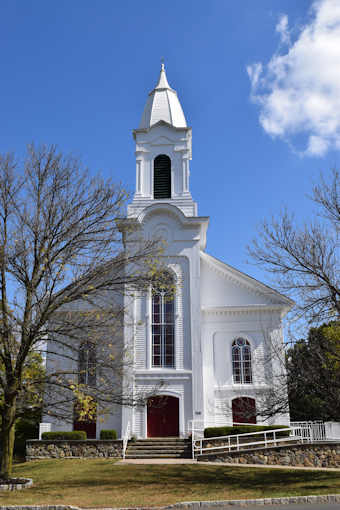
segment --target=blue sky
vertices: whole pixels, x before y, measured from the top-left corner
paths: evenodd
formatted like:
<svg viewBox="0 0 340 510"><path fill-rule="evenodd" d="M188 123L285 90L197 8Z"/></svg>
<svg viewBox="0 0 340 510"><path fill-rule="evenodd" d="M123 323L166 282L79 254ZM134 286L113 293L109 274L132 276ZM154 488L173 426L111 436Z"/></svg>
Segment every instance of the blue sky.
<svg viewBox="0 0 340 510"><path fill-rule="evenodd" d="M67 0L2 0L0 6L0 152L13 151L21 155L28 142L56 143L62 151L78 155L94 174L99 170L133 191L135 183L134 146L131 131L138 126L148 92L155 86L159 75L160 59L164 57L169 83L177 91L188 122L193 130L193 159L191 163L191 192L199 207L199 215L210 215L207 252L266 282L269 278L260 269L247 264L246 246L256 234L259 223L287 206L302 222L311 218L315 207L306 197L321 171L327 172L339 163L340 129L339 57L340 58L339 0L306 1L282 0L185 0L161 1Z"/></svg>

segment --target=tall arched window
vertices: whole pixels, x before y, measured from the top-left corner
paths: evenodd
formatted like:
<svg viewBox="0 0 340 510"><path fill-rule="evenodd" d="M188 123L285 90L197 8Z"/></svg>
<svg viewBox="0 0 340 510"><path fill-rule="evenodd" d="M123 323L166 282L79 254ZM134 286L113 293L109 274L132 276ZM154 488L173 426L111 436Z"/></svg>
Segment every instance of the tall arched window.
<svg viewBox="0 0 340 510"><path fill-rule="evenodd" d="M79 347L78 368L78 383L90 387L96 387L96 346L94 343L87 341L83 341ZM76 403L74 407L74 411L73 430L87 431L87 438L95 439L96 437L97 405L94 399L91 405L91 411L85 415L81 410L81 404Z"/></svg>
<svg viewBox="0 0 340 510"><path fill-rule="evenodd" d="M96 382L96 346L93 342L86 341L81 344L79 348L78 369L78 383L90 386L95 386Z"/></svg>
<svg viewBox="0 0 340 510"><path fill-rule="evenodd" d="M171 198L171 162L170 158L166 155L163 154L156 157L154 161L154 183L153 187L154 195L154 199L162 199Z"/></svg>
<svg viewBox="0 0 340 510"><path fill-rule="evenodd" d="M243 338L238 338L233 341L232 346L232 358L233 380L234 384L248 384L252 383L251 349L250 343Z"/></svg>
<svg viewBox="0 0 340 510"><path fill-rule="evenodd" d="M175 326L174 305L174 280L168 272L164 272L155 278L152 290L152 367L159 368L165 367L172 368L175 366L175 353L174 330Z"/></svg>

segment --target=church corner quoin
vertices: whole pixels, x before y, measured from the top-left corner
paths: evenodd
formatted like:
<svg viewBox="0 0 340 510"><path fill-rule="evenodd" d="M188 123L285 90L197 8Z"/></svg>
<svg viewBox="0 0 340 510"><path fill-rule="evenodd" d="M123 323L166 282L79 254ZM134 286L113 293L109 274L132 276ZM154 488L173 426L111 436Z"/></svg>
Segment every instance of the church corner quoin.
<svg viewBox="0 0 340 510"><path fill-rule="evenodd" d="M73 423L46 414L42 420L54 431L86 428L89 437L99 439L101 429L115 429L121 438L128 434L137 438L160 437L186 437L190 435L193 420L204 426L216 426L233 423L289 424L289 415L284 363L284 346L282 320L292 305L291 300L205 252L209 217L198 216L198 208L190 193L190 161L192 157L192 130L188 126L176 92L170 87L163 64L158 82L148 97L139 127L133 131L136 148L136 190L126 216L120 223L125 250L132 254L142 240L159 240L163 247L160 259L163 268L162 277L157 279L146 289L133 288L130 292L122 293L124 316L116 333L130 361L124 368L117 383L122 388L129 388L131 394L144 396L137 404L107 405L104 418L91 419L91 423L76 419ZM69 362L82 365L84 377L92 377L96 369L96 353L87 349L79 351L78 359ZM280 394L282 405L271 409L270 400L275 393L276 404ZM53 370L55 359L48 353L47 368ZM48 342L53 345L53 338Z"/></svg>

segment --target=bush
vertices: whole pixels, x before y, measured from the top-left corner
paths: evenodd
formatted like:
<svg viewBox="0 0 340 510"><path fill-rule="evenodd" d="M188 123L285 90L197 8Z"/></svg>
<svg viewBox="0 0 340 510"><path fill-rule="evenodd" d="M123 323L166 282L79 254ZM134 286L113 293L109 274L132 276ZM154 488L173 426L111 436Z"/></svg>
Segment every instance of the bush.
<svg viewBox="0 0 340 510"><path fill-rule="evenodd" d="M116 430L112 429L104 429L100 431L100 439L103 440L116 440L117 438L117 434Z"/></svg>
<svg viewBox="0 0 340 510"><path fill-rule="evenodd" d="M34 439L38 437L39 433L39 429L40 413L29 413L24 417L18 418L16 422L15 429L15 434L14 453L16 456L23 457L25 456L26 440L30 439Z"/></svg>
<svg viewBox="0 0 340 510"><path fill-rule="evenodd" d="M267 426L263 425L240 425L236 426L231 426L211 427L205 428L204 433L204 437L207 438L222 436L235 435L256 432L260 432L268 430L273 430L285 428L289 426L281 425L271 425ZM290 434L283 431L277 434L278 437L284 437Z"/></svg>
<svg viewBox="0 0 340 510"><path fill-rule="evenodd" d="M42 435L42 439L45 440L86 440L87 436L86 431L57 431L53 432L44 432Z"/></svg>

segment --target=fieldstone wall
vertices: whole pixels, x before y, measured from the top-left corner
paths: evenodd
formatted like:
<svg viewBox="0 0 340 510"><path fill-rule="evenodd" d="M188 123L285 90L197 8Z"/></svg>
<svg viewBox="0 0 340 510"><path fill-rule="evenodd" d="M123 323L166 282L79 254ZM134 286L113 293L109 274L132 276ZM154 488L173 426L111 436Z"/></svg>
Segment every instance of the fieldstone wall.
<svg viewBox="0 0 340 510"><path fill-rule="evenodd" d="M229 452L222 452L199 455L196 460L203 462L212 462L250 464L275 465L287 465L305 467L329 467L340 468L340 443L330 442L328 443L319 443L299 444L258 449L254 450L247 449L241 451Z"/></svg>
<svg viewBox="0 0 340 510"><path fill-rule="evenodd" d="M28 440L26 443L26 460L42 459L49 458L96 458L100 457L104 458L111 457L122 457L122 450L123 440L37 440Z"/></svg>

